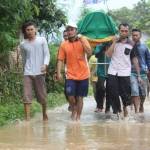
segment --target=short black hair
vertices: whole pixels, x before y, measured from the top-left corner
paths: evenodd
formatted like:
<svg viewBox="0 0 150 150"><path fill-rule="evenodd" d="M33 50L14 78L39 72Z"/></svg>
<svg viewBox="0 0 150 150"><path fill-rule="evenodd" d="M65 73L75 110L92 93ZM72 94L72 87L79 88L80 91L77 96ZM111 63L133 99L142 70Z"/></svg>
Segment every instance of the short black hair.
<svg viewBox="0 0 150 150"><path fill-rule="evenodd" d="M68 31L66 30L64 30L63 33Z"/></svg>
<svg viewBox="0 0 150 150"><path fill-rule="evenodd" d="M134 28L133 27L132 32L137 32L141 33L141 30L136 28Z"/></svg>
<svg viewBox="0 0 150 150"><path fill-rule="evenodd" d="M28 26L32 26L36 27L36 24L32 21L25 21L23 24L21 29L23 34L25 35L26 34L25 31Z"/></svg>
<svg viewBox="0 0 150 150"><path fill-rule="evenodd" d="M128 27L129 27L129 24L127 23L121 23L121 25L120 23L118 27L120 31L121 26Z"/></svg>

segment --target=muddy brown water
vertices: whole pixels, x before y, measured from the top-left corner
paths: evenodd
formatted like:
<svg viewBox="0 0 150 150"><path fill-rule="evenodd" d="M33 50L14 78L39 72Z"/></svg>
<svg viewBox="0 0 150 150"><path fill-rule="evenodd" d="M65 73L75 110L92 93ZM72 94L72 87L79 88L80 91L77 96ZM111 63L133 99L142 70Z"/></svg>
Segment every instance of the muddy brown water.
<svg viewBox="0 0 150 150"><path fill-rule="evenodd" d="M56 108L53 110L49 110L48 114L49 118L49 122L42 122L41 114L37 114L30 122L19 121L13 124L0 128L0 150L150 150L150 102L148 99L145 104L145 113L139 116L135 116L127 120L120 120L118 121L106 118L104 112L100 113L94 113L95 106L95 102L92 97L89 97L84 100L84 105L82 117L80 123L75 123L70 120L70 114L67 110L67 104L61 107Z"/></svg>

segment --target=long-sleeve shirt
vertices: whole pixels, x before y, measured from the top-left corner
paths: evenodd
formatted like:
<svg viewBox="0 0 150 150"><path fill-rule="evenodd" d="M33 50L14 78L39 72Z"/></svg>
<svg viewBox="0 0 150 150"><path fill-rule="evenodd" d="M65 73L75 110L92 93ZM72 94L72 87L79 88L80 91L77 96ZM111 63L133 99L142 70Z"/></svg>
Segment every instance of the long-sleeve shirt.
<svg viewBox="0 0 150 150"><path fill-rule="evenodd" d="M30 41L27 39L23 41L20 45L22 58L23 62L24 75L37 75L44 74L41 71L41 67L44 65L48 65L50 60L50 55L48 45L46 39L43 37L36 37L34 41Z"/></svg>
<svg viewBox="0 0 150 150"><path fill-rule="evenodd" d="M146 74L149 69L150 72L150 53L146 45L140 42L138 43L136 43L134 47L134 48L136 52L139 63L140 69L140 73L142 74ZM132 73L136 73L135 68L132 64Z"/></svg>

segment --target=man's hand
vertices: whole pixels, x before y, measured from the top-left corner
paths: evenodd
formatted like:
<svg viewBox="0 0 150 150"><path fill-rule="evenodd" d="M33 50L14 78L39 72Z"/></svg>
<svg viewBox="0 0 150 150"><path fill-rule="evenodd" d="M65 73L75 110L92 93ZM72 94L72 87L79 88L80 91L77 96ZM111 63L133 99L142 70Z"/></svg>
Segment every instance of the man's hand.
<svg viewBox="0 0 150 150"><path fill-rule="evenodd" d="M117 42L119 39L116 35L112 37L112 42Z"/></svg>
<svg viewBox="0 0 150 150"><path fill-rule="evenodd" d="M61 73L57 73L57 78L56 76L57 80L61 81L59 80L62 80L62 76Z"/></svg>
<svg viewBox="0 0 150 150"><path fill-rule="evenodd" d="M47 69L47 65L43 65L41 68L41 72L45 74L46 74Z"/></svg>
<svg viewBox="0 0 150 150"><path fill-rule="evenodd" d="M53 76L53 80L56 81L57 79L57 72L55 72Z"/></svg>
<svg viewBox="0 0 150 150"><path fill-rule="evenodd" d="M150 82L150 71L148 71L147 76Z"/></svg>
<svg viewBox="0 0 150 150"><path fill-rule="evenodd" d="M141 77L140 76L136 77L138 78L138 82L141 84L143 84L144 83Z"/></svg>
<svg viewBox="0 0 150 150"><path fill-rule="evenodd" d="M91 56L92 54L92 50L90 45L88 41L85 37L77 35L79 36L80 43L81 42L85 52L86 52L88 56Z"/></svg>

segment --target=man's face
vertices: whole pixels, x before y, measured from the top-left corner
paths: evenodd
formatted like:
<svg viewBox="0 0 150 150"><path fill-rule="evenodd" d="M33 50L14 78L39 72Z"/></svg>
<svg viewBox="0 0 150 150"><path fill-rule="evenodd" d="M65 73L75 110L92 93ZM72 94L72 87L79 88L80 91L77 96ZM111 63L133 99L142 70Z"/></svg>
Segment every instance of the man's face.
<svg viewBox="0 0 150 150"><path fill-rule="evenodd" d="M25 30L25 33L27 38L34 38L36 34L36 29L34 25L30 25L32 26L28 26Z"/></svg>
<svg viewBox="0 0 150 150"><path fill-rule="evenodd" d="M136 42L140 41L141 35L141 33L137 31L133 31L132 34L132 39L135 43Z"/></svg>
<svg viewBox="0 0 150 150"><path fill-rule="evenodd" d="M64 32L63 35L64 40L68 40L68 33L66 32Z"/></svg>
<svg viewBox="0 0 150 150"><path fill-rule="evenodd" d="M77 33L77 29L73 27L68 27L67 30L68 39L72 39L72 38L76 37Z"/></svg>
<svg viewBox="0 0 150 150"><path fill-rule="evenodd" d="M121 25L119 30L120 36L123 40L124 39L128 37L129 33L129 26L125 26Z"/></svg>

